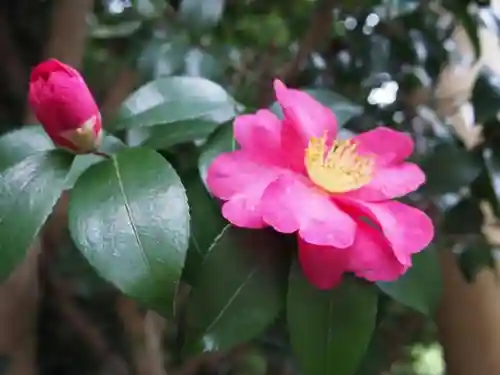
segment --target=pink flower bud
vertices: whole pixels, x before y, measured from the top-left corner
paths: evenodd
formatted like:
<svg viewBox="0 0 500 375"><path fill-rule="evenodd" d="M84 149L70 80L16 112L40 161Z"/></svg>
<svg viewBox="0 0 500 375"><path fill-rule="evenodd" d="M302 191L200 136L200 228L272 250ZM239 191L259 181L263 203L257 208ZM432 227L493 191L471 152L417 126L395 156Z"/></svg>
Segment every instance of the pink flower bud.
<svg viewBox="0 0 500 375"><path fill-rule="evenodd" d="M83 154L92 152L99 146L102 136L101 115L91 93L79 72L73 68L55 59L49 59L36 66L31 73L29 92L29 102L33 109L37 118L56 146L63 148L78 154Z"/></svg>

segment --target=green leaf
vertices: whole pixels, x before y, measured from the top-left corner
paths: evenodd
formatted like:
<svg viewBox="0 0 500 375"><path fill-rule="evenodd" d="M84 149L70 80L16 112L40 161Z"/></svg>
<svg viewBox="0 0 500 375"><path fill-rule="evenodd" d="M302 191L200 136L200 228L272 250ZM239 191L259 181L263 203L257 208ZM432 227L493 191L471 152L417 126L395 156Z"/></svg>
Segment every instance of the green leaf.
<svg viewBox="0 0 500 375"><path fill-rule="evenodd" d="M498 217L500 217L500 153L494 147L484 147L483 152L484 168L479 176L471 186L471 195L478 198L480 201L484 200L491 204L494 214ZM496 143L493 139L490 143ZM481 216L480 214L482 226L482 213Z"/></svg>
<svg viewBox="0 0 500 375"><path fill-rule="evenodd" d="M392 282L377 282L378 287L385 293L402 304L429 316L433 316L442 292L442 281L435 247L430 247L419 253L412 256L413 265L406 273L397 280Z"/></svg>
<svg viewBox="0 0 500 375"><path fill-rule="evenodd" d="M479 72L473 88L471 100L474 110L475 122L481 124L490 119L495 118L500 111L500 75L487 66L483 66Z"/></svg>
<svg viewBox="0 0 500 375"><path fill-rule="evenodd" d="M109 39L130 37L133 34L139 30L142 24L142 21L136 20L125 21L118 24L112 25L100 24L96 21L92 20L89 25L90 31L89 33L92 38L101 39Z"/></svg>
<svg viewBox="0 0 500 375"><path fill-rule="evenodd" d="M469 196L458 200L457 203L444 211L444 215L440 224L440 231L448 235L459 235L476 234L481 232L483 223L484 216L480 206L481 202L476 196Z"/></svg>
<svg viewBox="0 0 500 375"><path fill-rule="evenodd" d="M169 32L167 37L164 35L153 35L151 39L144 44L141 51L140 56L137 61L137 67L145 82L155 78L163 76L163 77L178 74L183 70L186 55L190 47L188 37L182 33L176 33L172 34Z"/></svg>
<svg viewBox="0 0 500 375"><path fill-rule="evenodd" d="M422 192L431 195L439 195L447 193L456 193L462 188L467 186L475 179L479 176L482 168L482 161L480 156L466 151L453 144L444 143L436 147L434 151L427 154L420 163L421 167L426 174L426 183L422 188Z"/></svg>
<svg viewBox="0 0 500 375"><path fill-rule="evenodd" d="M4 280L23 257L57 202L64 188L67 175L74 157L63 150L48 150L31 155L3 172L0 177L0 280Z"/></svg>
<svg viewBox="0 0 500 375"><path fill-rule="evenodd" d="M71 189L80 175L92 165L93 165L105 159L103 156L91 154L85 155L78 155L76 156L68 176L66 185L66 189ZM111 135L107 134L103 136L103 140L101 146L99 147L99 151L108 154L113 154L128 147L121 141L121 140Z"/></svg>
<svg viewBox="0 0 500 375"><path fill-rule="evenodd" d="M69 228L77 247L102 277L111 282L126 294L167 315L171 315L173 310L172 305L177 289L185 259L189 238L189 211L185 190L176 172L162 156L151 150L137 148L124 150L106 160L92 166L83 173L77 181L71 193L69 209Z"/></svg>
<svg viewBox="0 0 500 375"><path fill-rule="evenodd" d="M130 95L122 105L118 118L113 124L113 129L121 129L142 126L150 126L170 124L176 122L196 119L221 123L229 120L236 115L235 101L222 87L215 83L206 79L198 77L187 77L178 76L159 78L146 84Z"/></svg>
<svg viewBox="0 0 500 375"><path fill-rule="evenodd" d="M310 285L303 275L299 265L295 262L291 267L287 304L287 315L290 339L295 356L304 374L309 375L353 375L361 361L370 342L376 323L378 295L376 289L368 284L362 284L357 280L346 278L340 285L329 291L321 291Z"/></svg>
<svg viewBox="0 0 500 375"><path fill-rule="evenodd" d="M191 284L195 278L208 251L211 245L215 239L220 233L226 224L220 212L220 208L215 201L211 199L198 173L188 177L184 180L190 208L191 218L191 227L190 244L184 269L184 278Z"/></svg>
<svg viewBox="0 0 500 375"><path fill-rule="evenodd" d="M54 144L40 125L29 125L17 130L12 131L0 137L0 171L5 169L38 152L50 150L54 149Z"/></svg>
<svg viewBox="0 0 500 375"><path fill-rule="evenodd" d="M496 270L496 266L495 251L492 246L482 234L479 234L475 236L469 236L468 240L456 246L455 253L458 260L458 264L463 275L467 282L471 283L474 282L476 277L481 270L485 269Z"/></svg>
<svg viewBox="0 0 500 375"><path fill-rule="evenodd" d="M474 50L474 56L476 60L480 57L481 53L481 42L479 36L479 32L480 20L476 12L472 14L469 11L469 5L474 2L471 0L460 1L454 0L445 0L442 4L444 8L448 10L454 15L455 19L461 23L465 31L471 42L472 46Z"/></svg>
<svg viewBox="0 0 500 375"><path fill-rule="evenodd" d="M215 157L224 152L234 151L237 146L233 136L233 128L231 123L227 123L218 128L209 138L203 148L199 160L199 166L200 174L204 183L206 184L207 172L208 169Z"/></svg>
<svg viewBox="0 0 500 375"><path fill-rule="evenodd" d="M350 119L363 113L363 108L341 95L326 89L304 89L303 91L307 93L334 112L338 122L338 126L341 127L347 123ZM274 102L270 108L274 113L280 117L282 116L282 111L278 103Z"/></svg>
<svg viewBox="0 0 500 375"><path fill-rule="evenodd" d="M153 18L160 17L163 13L163 12L166 7L166 0L133 0L133 4L136 11L142 16L146 18Z"/></svg>
<svg viewBox="0 0 500 375"><path fill-rule="evenodd" d="M137 146L139 145L160 150L165 150L180 143L184 143L208 137L220 124L214 122L201 120L187 120L169 124L165 126L161 125L150 127L140 127L130 129L127 135L129 146Z"/></svg>
<svg viewBox="0 0 500 375"><path fill-rule="evenodd" d="M225 0L182 0L179 10L179 17L182 22L189 26L190 29L200 31L208 29L217 25L221 18L223 13Z"/></svg>
<svg viewBox="0 0 500 375"><path fill-rule="evenodd" d="M209 53L204 49L197 47L193 47L185 54L185 61L184 74L190 76L199 76L215 80L222 77L229 64L223 56L216 56L212 53Z"/></svg>
<svg viewBox="0 0 500 375"><path fill-rule="evenodd" d="M264 331L274 320L284 305L286 286L286 267L288 263L287 255L280 247L279 236L272 231L239 229L228 225L215 241L205 259L194 284L192 294L189 299L187 309L188 326L190 330L188 337L188 352L199 351L226 350L237 344L250 340Z"/></svg>

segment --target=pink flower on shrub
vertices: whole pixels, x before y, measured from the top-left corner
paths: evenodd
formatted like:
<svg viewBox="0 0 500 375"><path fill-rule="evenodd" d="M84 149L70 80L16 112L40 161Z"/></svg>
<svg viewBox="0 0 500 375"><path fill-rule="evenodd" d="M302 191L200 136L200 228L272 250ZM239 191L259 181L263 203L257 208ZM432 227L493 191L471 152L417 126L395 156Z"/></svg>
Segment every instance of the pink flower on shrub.
<svg viewBox="0 0 500 375"><path fill-rule="evenodd" d="M29 102L34 111L36 116L56 146L64 148L76 153L88 153L94 151L100 142L102 133L101 120L101 115L91 93L79 72L73 68L55 59L49 59L36 66L31 73L29 91Z"/></svg>
<svg viewBox="0 0 500 375"><path fill-rule="evenodd" d="M234 225L247 228L261 228L269 226L282 233L298 233L298 255L304 274L317 288L326 289L340 283L343 272L351 272L369 281L393 281L403 274L412 264L411 255L424 249L432 240L434 232L431 220L420 210L393 200L417 189L425 180L425 175L418 166L404 160L413 152L413 140L406 134L382 127L363 133L349 140L337 140L337 122L333 113L304 92L288 88L277 79L274 84L275 94L285 116L282 121L267 109L237 117L234 123L234 135L241 149L219 155L209 167L207 180L211 192L225 202L222 207L223 216Z"/></svg>

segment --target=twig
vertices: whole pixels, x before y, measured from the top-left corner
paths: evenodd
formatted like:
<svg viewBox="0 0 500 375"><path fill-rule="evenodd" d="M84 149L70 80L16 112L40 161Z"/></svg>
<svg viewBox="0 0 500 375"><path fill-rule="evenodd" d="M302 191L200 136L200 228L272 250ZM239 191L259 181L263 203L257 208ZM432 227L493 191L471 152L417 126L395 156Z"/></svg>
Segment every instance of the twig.
<svg viewBox="0 0 500 375"><path fill-rule="evenodd" d="M117 310L130 341L133 360L136 374L139 375L166 375L163 362L162 338L165 327L165 320L153 312L148 312L145 317L135 302L122 296L118 301Z"/></svg>
<svg viewBox="0 0 500 375"><path fill-rule="evenodd" d="M29 250L26 257L13 273L7 282L0 284L0 298L2 302L0 310L0 353L11 358L11 365L7 372L8 375L27 375L36 374L36 343L37 339L36 321L38 309L39 288L38 275L38 257L41 247L38 237ZM84 37L79 36L85 34L86 28L86 14L93 6L93 0L59 0L54 2L50 38L45 49L46 55L57 58L75 65L79 64L83 53ZM31 124L36 120L29 108L25 115L25 123Z"/></svg>
<svg viewBox="0 0 500 375"><path fill-rule="evenodd" d="M118 375L128 375L129 373L125 361L117 355L112 352L103 336L93 323L75 304L65 283L52 277L50 279L50 285L53 298L53 308L58 311L60 315L73 329L78 336L87 346L92 352L97 359L101 362L108 372Z"/></svg>
<svg viewBox="0 0 500 375"><path fill-rule="evenodd" d="M329 36L333 19L333 9L339 0L319 0L312 14L308 29L306 33L299 42L298 50L295 56L289 63L285 65L277 75L281 80L288 84L293 86L302 68L307 62L309 55L317 49ZM260 105L267 106L273 101L272 93L268 85L262 92Z"/></svg>
<svg viewBox="0 0 500 375"><path fill-rule="evenodd" d="M114 83L106 94L105 97L100 106L101 114L105 120L112 117L117 111L124 100L133 90L139 82L139 77L137 73L128 67L124 67L117 75Z"/></svg>
<svg viewBox="0 0 500 375"><path fill-rule="evenodd" d="M280 78L288 83L292 83L306 62L310 54L320 46L321 42L327 39L330 33L331 27L333 20L333 8L338 2L338 0L319 0L312 15L308 30L299 43L297 54L295 56L282 70L279 75Z"/></svg>
<svg viewBox="0 0 500 375"><path fill-rule="evenodd" d="M248 344L242 344L237 346L228 352L215 352L205 353L189 360L183 364L180 368L173 372L173 375L196 375L201 369L206 367L211 368L216 368L222 362L227 361L231 362L238 361L242 356L246 354L249 348Z"/></svg>
<svg viewBox="0 0 500 375"><path fill-rule="evenodd" d="M8 78L7 83L8 92L16 98L24 100L27 84L27 65L22 59L16 48L12 33L5 15L0 15L0 52L3 56L1 64L4 70L3 75Z"/></svg>

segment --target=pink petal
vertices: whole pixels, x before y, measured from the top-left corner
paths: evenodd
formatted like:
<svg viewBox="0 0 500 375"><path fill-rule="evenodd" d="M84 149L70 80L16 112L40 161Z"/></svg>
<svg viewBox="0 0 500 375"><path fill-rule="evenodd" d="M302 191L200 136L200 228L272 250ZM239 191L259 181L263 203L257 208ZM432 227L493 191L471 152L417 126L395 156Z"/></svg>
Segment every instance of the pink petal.
<svg viewBox="0 0 500 375"><path fill-rule="evenodd" d="M349 249L339 249L334 247L313 245L303 241L299 236L298 239L298 257L304 274L310 283L319 289L326 290L338 285L341 281L343 273L347 271L347 266Z"/></svg>
<svg viewBox="0 0 500 375"><path fill-rule="evenodd" d="M235 138L242 149L258 157L271 162L279 163L283 158L281 151L281 122L270 110L260 110L253 114L247 114L236 117L234 124L234 134Z"/></svg>
<svg viewBox="0 0 500 375"><path fill-rule="evenodd" d="M261 211L261 204L260 202L263 190L268 186L257 186L253 185L253 189L244 192L240 195L236 195L222 205L222 213L223 217L237 227L256 229L263 228L267 226L265 222L263 221Z"/></svg>
<svg viewBox="0 0 500 375"><path fill-rule="evenodd" d="M357 276L373 282L380 281L392 281L398 278L408 269L411 264L411 259L408 255L407 261L403 264L399 262L389 244L378 230L363 222L358 222L358 228L355 240L353 244L350 248L346 249L349 253L349 259L348 270L354 272Z"/></svg>
<svg viewBox="0 0 500 375"><path fill-rule="evenodd" d="M336 136L337 128L337 121L332 111L304 92L293 89L288 89L281 81L276 79L274 82L274 88L276 95L278 101L283 110L286 126L292 126L302 142L303 147L307 145L311 137L322 137L327 130L329 136L333 138Z"/></svg>
<svg viewBox="0 0 500 375"><path fill-rule="evenodd" d="M305 241L312 244L345 248L353 244L356 225L353 219L347 214L339 209L324 193L309 185L307 180L299 175L290 173L281 176L267 187L262 197L262 212L264 221L280 233L292 233L298 231L301 238Z"/></svg>
<svg viewBox="0 0 500 375"><path fill-rule="evenodd" d="M403 196L418 189L424 183L426 178L424 173L416 164L410 163L402 163L384 167L376 168L374 178L366 185L356 190L346 193L347 196L365 201L378 201L391 199Z"/></svg>
<svg viewBox="0 0 500 375"><path fill-rule="evenodd" d="M427 247L434 237L434 227L430 218L423 212L415 208L396 201L391 201L376 203L369 203L358 201L351 201L360 209L379 225L384 235L391 245L395 255L399 262L409 265L409 255L420 251Z"/></svg>
<svg viewBox="0 0 500 375"><path fill-rule="evenodd" d="M266 225L262 219L261 206L261 198L264 191L272 181L279 177L282 170L255 162L251 156L246 152L242 150L238 150L230 153L224 153L218 156L210 166L208 170L207 179L207 184L211 192L217 197L227 201L222 208L222 214L227 220L236 226L250 228L261 228Z"/></svg>
<svg viewBox="0 0 500 375"><path fill-rule="evenodd" d="M357 151L361 154L370 154L376 156L377 165L387 165L403 161L412 154L414 147L414 142L410 136L402 132L396 131L386 127L379 127L360 134L352 138L354 142L358 145Z"/></svg>
<svg viewBox="0 0 500 375"><path fill-rule="evenodd" d="M303 142L302 138L298 134L290 120L285 118L283 121L281 136L281 149L284 150L285 160L287 164L287 168L292 170L300 174L304 174L306 173L304 161L305 151L307 146Z"/></svg>
<svg viewBox="0 0 500 375"><path fill-rule="evenodd" d="M251 185L256 184L268 183L277 177L279 173L278 169L260 163L250 154L243 150L232 151L234 152L223 153L216 157L208 169L207 174L207 184L212 194L221 199L228 200L234 195L246 190Z"/></svg>

